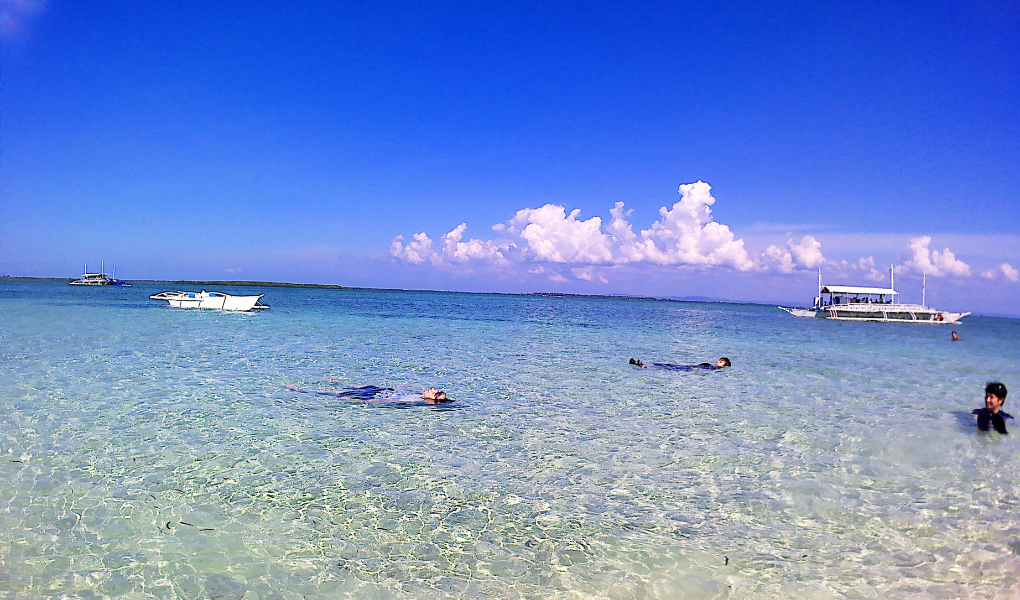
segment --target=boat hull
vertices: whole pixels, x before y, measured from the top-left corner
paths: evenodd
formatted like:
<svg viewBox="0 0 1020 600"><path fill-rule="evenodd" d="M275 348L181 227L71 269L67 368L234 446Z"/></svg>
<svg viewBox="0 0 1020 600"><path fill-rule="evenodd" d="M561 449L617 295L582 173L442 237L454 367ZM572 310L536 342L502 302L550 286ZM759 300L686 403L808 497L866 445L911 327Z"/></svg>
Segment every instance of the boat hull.
<svg viewBox="0 0 1020 600"><path fill-rule="evenodd" d="M882 304L843 305L827 306L819 310L815 310L779 307L781 309L797 317L812 317L843 321L856 321L927 324L938 325L959 324L963 318L970 314L969 312L960 313L935 310L921 305Z"/></svg>
<svg viewBox="0 0 1020 600"><path fill-rule="evenodd" d="M864 313L838 310L824 311L826 319L846 321L862 321L908 323L939 325L959 324L964 317L971 313L957 313L933 311L929 310L924 312L900 311L876 312Z"/></svg>
<svg viewBox="0 0 1020 600"><path fill-rule="evenodd" d="M778 308L787 312L796 317L813 318L818 318L822 316L819 315L819 311L809 309L791 308L780 306Z"/></svg>
<svg viewBox="0 0 1020 600"><path fill-rule="evenodd" d="M118 280L107 279L105 280L73 280L69 282L69 285L76 286L86 286L90 287L105 286L131 287L131 284Z"/></svg>
<svg viewBox="0 0 1020 600"><path fill-rule="evenodd" d="M150 296L150 299L166 300L171 307L178 308L198 308L242 312L250 311L255 308L269 308L257 302L265 295L238 296L226 294L219 292L203 292L163 292Z"/></svg>

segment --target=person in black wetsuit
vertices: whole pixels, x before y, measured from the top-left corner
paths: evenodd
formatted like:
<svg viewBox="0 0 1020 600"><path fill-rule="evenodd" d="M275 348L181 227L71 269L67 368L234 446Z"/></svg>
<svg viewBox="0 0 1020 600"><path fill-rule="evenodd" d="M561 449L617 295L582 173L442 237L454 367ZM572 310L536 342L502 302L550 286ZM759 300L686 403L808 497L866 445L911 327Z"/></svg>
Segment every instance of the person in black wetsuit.
<svg viewBox="0 0 1020 600"><path fill-rule="evenodd" d="M702 363L695 365L685 365L666 363L652 363L652 367L673 371L711 371L720 370L725 368L731 366L730 358L722 357L714 363ZM641 361L631 358L629 364L643 368L647 368Z"/></svg>
<svg viewBox="0 0 1020 600"><path fill-rule="evenodd" d="M410 395L396 395L394 388L386 388L370 385L333 390L315 390L301 388L292 384L284 384L285 388L298 392L335 396L346 400L368 402L378 402L401 403L421 401L425 404L442 404L451 401L445 393L435 388L430 388L424 391L418 398Z"/></svg>
<svg viewBox="0 0 1020 600"><path fill-rule="evenodd" d="M1012 421L1013 417L1000 409L1007 396L1007 387L1000 382L989 382L985 390L985 408L976 409L972 412L977 422L978 430L987 431L991 428L1001 434L1007 434L1006 421Z"/></svg>

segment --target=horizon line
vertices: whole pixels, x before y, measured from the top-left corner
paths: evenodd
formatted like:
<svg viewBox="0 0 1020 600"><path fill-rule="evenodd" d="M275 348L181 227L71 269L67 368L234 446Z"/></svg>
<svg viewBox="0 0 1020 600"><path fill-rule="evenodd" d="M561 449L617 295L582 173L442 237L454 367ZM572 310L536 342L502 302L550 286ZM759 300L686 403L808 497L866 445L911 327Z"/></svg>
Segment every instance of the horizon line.
<svg viewBox="0 0 1020 600"><path fill-rule="evenodd" d="M220 285L244 287L253 287L257 286L272 287L316 289L355 290L395 292L414 292L518 296L532 296L598 298L649 301L658 301L766 306L767 307L778 306L788 304L775 302L742 300L701 296L652 296L621 294L593 294L543 291L519 292L477 291L410 288L390 288L359 286L347 286L336 284L302 283L249 280L190 280L126 279L122 281L134 283L162 283L208 285ZM0 280L57 281L74 281L72 277L39 277L0 275ZM1020 319L1020 314L994 313L979 313L972 313L973 316L1016 319ZM794 307L800 302L787 303Z"/></svg>

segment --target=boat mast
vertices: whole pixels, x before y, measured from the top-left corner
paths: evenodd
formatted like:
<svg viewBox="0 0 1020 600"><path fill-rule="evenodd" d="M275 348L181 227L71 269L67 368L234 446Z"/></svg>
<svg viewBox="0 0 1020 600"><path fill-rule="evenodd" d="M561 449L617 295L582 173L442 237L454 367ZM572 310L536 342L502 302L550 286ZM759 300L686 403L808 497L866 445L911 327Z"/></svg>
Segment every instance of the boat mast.
<svg viewBox="0 0 1020 600"><path fill-rule="evenodd" d="M890 288L895 292L894 279L894 266L892 263L890 266ZM896 303L896 294L892 294L892 299L893 303Z"/></svg>
<svg viewBox="0 0 1020 600"><path fill-rule="evenodd" d="M822 290L822 280L821 269L819 266L818 273L818 293L815 300L815 309L820 311L822 304L821 296Z"/></svg>
<svg viewBox="0 0 1020 600"><path fill-rule="evenodd" d="M926 272L923 272L922 287L922 306L926 306Z"/></svg>

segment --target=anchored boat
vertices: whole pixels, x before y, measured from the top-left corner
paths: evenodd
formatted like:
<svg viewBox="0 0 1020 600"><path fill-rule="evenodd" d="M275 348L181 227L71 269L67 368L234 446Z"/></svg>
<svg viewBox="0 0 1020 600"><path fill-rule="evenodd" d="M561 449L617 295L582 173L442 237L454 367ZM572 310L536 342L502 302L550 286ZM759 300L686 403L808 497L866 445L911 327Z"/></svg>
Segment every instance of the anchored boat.
<svg viewBox="0 0 1020 600"><path fill-rule="evenodd" d="M231 311L249 311L255 309L269 309L268 305L261 304L259 301L265 294L245 296L232 295L219 292L209 292L203 290L199 292L177 291L165 291L149 296L150 299L167 301L171 307L182 308L198 308L215 309Z"/></svg>
<svg viewBox="0 0 1020 600"><path fill-rule="evenodd" d="M89 274L87 271L87 264L84 265L83 274L79 279L70 281L68 284L78 286L105 286L109 285L116 286L131 287L130 283L115 279L115 268L112 276L108 276L105 272L105 262L100 269L104 272Z"/></svg>
<svg viewBox="0 0 1020 600"><path fill-rule="evenodd" d="M926 275L923 276L922 297L922 304L907 304L899 303L899 293L893 288L894 276L891 268L891 288L883 288L852 286L821 286L821 272L819 268L819 291L811 309L778 307L783 310L798 317L812 317L839 320L918 323L935 324L956 324L971 312L951 312L934 309L925 305Z"/></svg>

